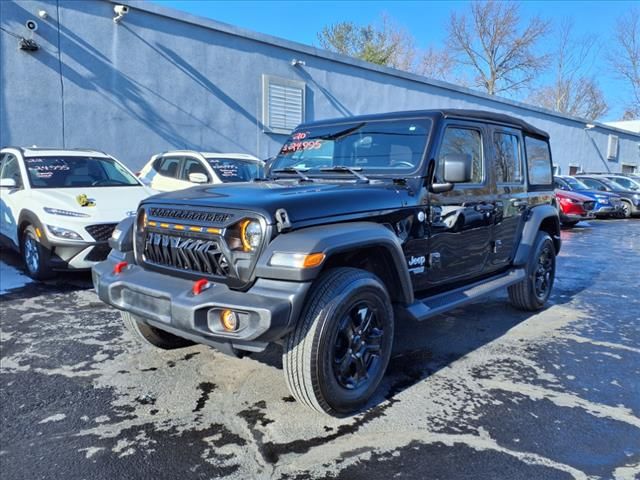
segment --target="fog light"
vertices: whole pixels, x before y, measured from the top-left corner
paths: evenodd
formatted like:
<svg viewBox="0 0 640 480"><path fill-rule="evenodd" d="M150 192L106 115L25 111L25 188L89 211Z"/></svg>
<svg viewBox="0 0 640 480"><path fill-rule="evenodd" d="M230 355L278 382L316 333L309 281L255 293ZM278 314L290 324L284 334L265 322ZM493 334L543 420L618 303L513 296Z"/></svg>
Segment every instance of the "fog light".
<svg viewBox="0 0 640 480"><path fill-rule="evenodd" d="M229 309L225 309L220 312L220 321L223 327L227 331L233 331L237 330L238 326L238 317L236 313Z"/></svg>

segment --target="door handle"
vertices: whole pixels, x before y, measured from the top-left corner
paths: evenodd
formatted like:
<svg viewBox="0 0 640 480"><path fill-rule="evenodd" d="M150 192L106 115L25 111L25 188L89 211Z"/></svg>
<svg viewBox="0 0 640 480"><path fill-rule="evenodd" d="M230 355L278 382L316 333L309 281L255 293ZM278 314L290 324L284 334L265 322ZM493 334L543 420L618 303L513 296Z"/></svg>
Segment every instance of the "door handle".
<svg viewBox="0 0 640 480"><path fill-rule="evenodd" d="M522 200L516 199L514 200L512 200L512 205L517 208L522 209L528 207L528 203L526 200Z"/></svg>

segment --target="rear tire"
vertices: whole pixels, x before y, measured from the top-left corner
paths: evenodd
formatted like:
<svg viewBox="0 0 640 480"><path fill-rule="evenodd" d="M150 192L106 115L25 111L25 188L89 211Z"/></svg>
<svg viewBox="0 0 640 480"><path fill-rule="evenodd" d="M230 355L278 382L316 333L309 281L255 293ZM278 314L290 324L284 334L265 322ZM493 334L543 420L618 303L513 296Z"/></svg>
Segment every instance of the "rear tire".
<svg viewBox="0 0 640 480"><path fill-rule="evenodd" d="M365 405L380 384L388 364L392 348L394 323L391 302L385 286L375 275L363 270L342 267L329 270L316 281L295 328L286 339L283 354L283 367L288 387L294 397L301 403L322 413L342 415L352 413Z"/></svg>
<svg viewBox="0 0 640 480"><path fill-rule="evenodd" d="M508 288L508 292L511 303L518 309L528 311L537 311L543 308L550 295L553 285L555 277L556 256L555 247L551 238L546 232L540 231L537 236L533 247L531 256L526 268L526 277L523 281Z"/></svg>
<svg viewBox="0 0 640 480"><path fill-rule="evenodd" d="M188 340L163 331L147 324L135 315L128 312L122 311L121 317L125 327L134 337L142 343L162 350L167 350L187 347L195 344Z"/></svg>
<svg viewBox="0 0 640 480"><path fill-rule="evenodd" d="M50 250L41 243L36 228L32 225L27 225L21 234L20 246L26 272L30 277L36 280L45 280L53 277L54 273L50 266Z"/></svg>

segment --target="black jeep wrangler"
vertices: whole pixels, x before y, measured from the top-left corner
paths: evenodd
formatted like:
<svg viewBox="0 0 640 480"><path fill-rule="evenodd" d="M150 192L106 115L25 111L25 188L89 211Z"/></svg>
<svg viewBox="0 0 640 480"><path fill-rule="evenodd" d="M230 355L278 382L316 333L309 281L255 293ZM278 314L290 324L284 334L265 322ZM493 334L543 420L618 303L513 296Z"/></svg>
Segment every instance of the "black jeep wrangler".
<svg viewBox="0 0 640 480"><path fill-rule="evenodd" d="M364 406L382 379L391 354L395 322L422 321L506 286L516 308L534 311L542 308L550 295L560 243L558 212L554 201L550 146L546 133L516 118L488 112L453 110L429 110L361 116L303 124L296 129L271 164L268 178L247 183L201 186L151 197L140 204L137 217L125 220L114 230L109 258L93 268L93 280L101 300L121 310L124 324L136 337L164 350L201 342L235 356L263 350L271 342L283 343L283 367L289 389L298 401L323 413L346 414Z"/></svg>

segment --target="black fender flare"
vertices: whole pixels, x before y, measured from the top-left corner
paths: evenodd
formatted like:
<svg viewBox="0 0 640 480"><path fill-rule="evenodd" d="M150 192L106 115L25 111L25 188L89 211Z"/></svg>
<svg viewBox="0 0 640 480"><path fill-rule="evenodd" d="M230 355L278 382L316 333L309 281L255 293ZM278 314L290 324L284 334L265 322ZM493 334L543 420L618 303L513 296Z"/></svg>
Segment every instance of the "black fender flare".
<svg viewBox="0 0 640 480"><path fill-rule="evenodd" d="M18 239L19 243L18 248L21 249L23 225L30 224L37 228L39 228L42 233L42 235L39 240L42 245L50 250L51 245L48 239L46 229L43 223L39 219L37 215L30 210L24 209L20 212L17 225L18 231Z"/></svg>
<svg viewBox="0 0 640 480"><path fill-rule="evenodd" d="M552 205L540 205L531 209L525 222L519 244L515 254L513 262L514 266L521 267L527 265L530 253L538 233L541 229L547 231L550 235L554 243L557 255L561 247L559 214L557 208Z"/></svg>
<svg viewBox="0 0 640 480"><path fill-rule="evenodd" d="M265 249L260 256L255 271L256 277L283 280L303 282L313 281L320 273L324 264L334 255L356 250L365 247L383 247L388 253L395 269L394 275L399 283L402 303L410 304L414 301L413 288L400 241L391 230L380 224L369 222L354 222L310 227L278 235ZM286 253L299 253L303 254L322 253L326 255L325 261L317 267L303 269L277 266L270 265L269 261L275 252Z"/></svg>

